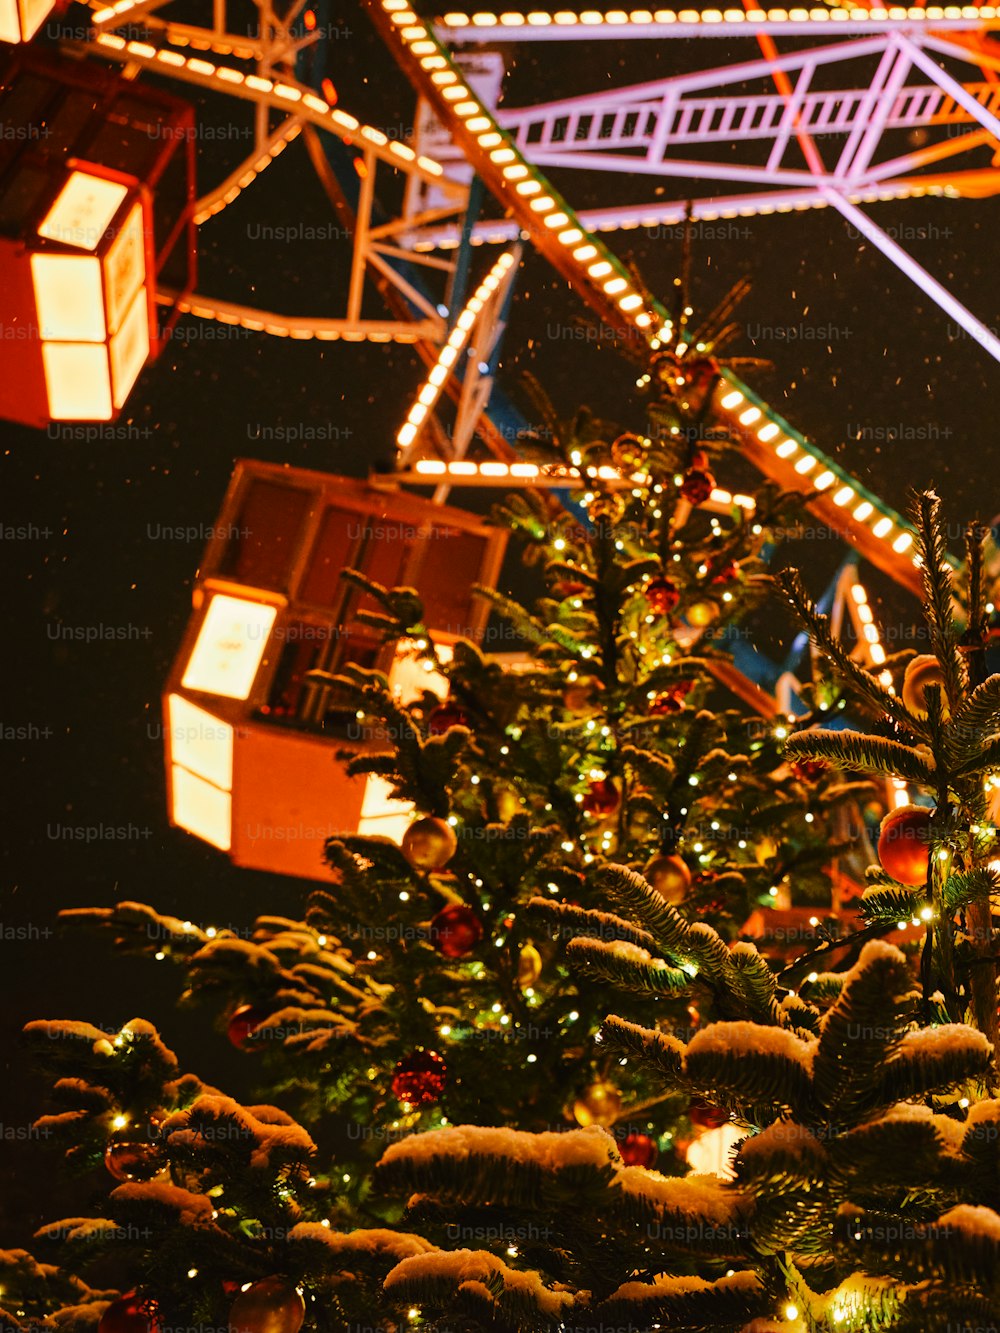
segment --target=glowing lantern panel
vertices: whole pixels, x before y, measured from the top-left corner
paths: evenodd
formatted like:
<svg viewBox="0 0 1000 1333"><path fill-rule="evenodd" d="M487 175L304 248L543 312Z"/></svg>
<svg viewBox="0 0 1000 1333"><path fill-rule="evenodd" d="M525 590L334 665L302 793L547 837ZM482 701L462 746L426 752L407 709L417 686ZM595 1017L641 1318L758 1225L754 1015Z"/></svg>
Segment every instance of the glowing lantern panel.
<svg viewBox="0 0 1000 1333"><path fill-rule="evenodd" d="M124 403L148 357L150 349L146 299L144 290L140 290L136 295L121 327L110 341L110 358L114 408L118 411Z"/></svg>
<svg viewBox="0 0 1000 1333"><path fill-rule="evenodd" d="M181 682L183 688L233 699L246 699L253 685L276 615L276 607L216 593L211 600Z"/></svg>
<svg viewBox="0 0 1000 1333"><path fill-rule="evenodd" d="M232 801L231 794L234 762L234 727L175 693L168 697L167 720L169 736L171 814L176 824L224 851L231 848Z"/></svg>
<svg viewBox="0 0 1000 1333"><path fill-rule="evenodd" d="M46 254L32 255L31 266L41 337L47 341L102 343L107 330L104 312L100 263L93 257Z"/></svg>
<svg viewBox="0 0 1000 1333"><path fill-rule="evenodd" d="M150 352L142 205L135 199L120 226L111 226L131 195L128 186L81 171L73 171L36 230L42 240L87 252L83 254L43 251L31 255L31 270L50 414L54 420L79 419L108 420L123 404Z"/></svg>
<svg viewBox="0 0 1000 1333"><path fill-rule="evenodd" d="M14 44L30 41L48 17L54 6L54 0L0 0L0 42Z"/></svg>
<svg viewBox="0 0 1000 1333"><path fill-rule="evenodd" d="M121 183L74 170L38 228L38 234L46 239L89 251L95 251L128 193L128 188Z"/></svg>
<svg viewBox="0 0 1000 1333"><path fill-rule="evenodd" d="M232 800L230 793L223 791L179 766L174 766L172 773L172 814L177 825L208 842L222 851L229 851L231 846Z"/></svg>
<svg viewBox="0 0 1000 1333"><path fill-rule="evenodd" d="M234 729L230 724L198 707L177 694L170 694L168 701L168 725L172 761L227 792L232 787Z"/></svg>
<svg viewBox="0 0 1000 1333"><path fill-rule="evenodd" d="M691 1142L686 1153L687 1164L695 1173L713 1173L727 1179L735 1179L735 1173L732 1166L732 1149L748 1135L746 1131L729 1122L708 1129Z"/></svg>
<svg viewBox="0 0 1000 1333"><path fill-rule="evenodd" d="M73 419L105 420L111 417L111 402L107 355L103 344L78 344L49 342L42 345L43 364L48 388L49 413L54 421Z"/></svg>
<svg viewBox="0 0 1000 1333"><path fill-rule="evenodd" d="M162 349L161 331L175 318L170 302L158 308L155 291L163 285L179 293L194 288L194 225L189 210L194 188L193 108L178 99L24 41L23 34L37 27L52 7L51 0L0 0L0 39L18 43L0 58L0 118L11 151L0 156L0 272L0 324L18 333L0 343L0 417L44 429L53 421L110 421L120 412L146 363Z"/></svg>
<svg viewBox="0 0 1000 1333"><path fill-rule="evenodd" d="M141 207L138 203L133 206L118 236L109 249L104 262L104 284L107 301L107 314L110 331L114 333L119 327L143 281L145 268L144 255L144 239Z"/></svg>

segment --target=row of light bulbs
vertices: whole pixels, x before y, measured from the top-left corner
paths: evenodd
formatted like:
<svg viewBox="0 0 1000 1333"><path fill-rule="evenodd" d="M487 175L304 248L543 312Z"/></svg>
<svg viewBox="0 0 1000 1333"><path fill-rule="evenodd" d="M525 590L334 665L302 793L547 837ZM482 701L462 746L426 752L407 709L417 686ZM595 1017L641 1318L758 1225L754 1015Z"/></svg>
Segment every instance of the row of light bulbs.
<svg viewBox="0 0 1000 1333"><path fill-rule="evenodd" d="M113 32L99 32L94 43L103 50L138 60L154 69L159 65L176 77L187 76L200 83L231 95L250 95L251 100L262 101L281 109L297 108L303 117L344 139L358 139L377 156L397 167L405 163L407 169L433 181L443 177L443 167L433 159L388 136L338 108L331 108L324 99L293 80L275 80L229 67L217 65L198 56L185 56L167 47L158 48L146 42L125 39Z"/></svg>
<svg viewBox="0 0 1000 1333"><path fill-rule="evenodd" d="M397 444L400 449L405 448L413 442L422 423L437 404L444 385L470 338L473 327L487 302L500 285L506 273L514 262L513 253L505 252L497 261L469 299L409 411L406 421L397 434Z"/></svg>
<svg viewBox="0 0 1000 1333"><path fill-rule="evenodd" d="M437 28L453 29L502 27L508 29L558 27L562 28L611 26L670 27L675 25L728 26L744 25L754 27L762 23L835 24L859 20L872 27L888 22L918 22L924 24L945 21L972 21L976 24L1000 18L1000 9L994 6L898 7L863 9L852 6L846 9L821 7L765 10L709 9L608 11L506 12L448 12L434 22Z"/></svg>
<svg viewBox="0 0 1000 1333"><path fill-rule="evenodd" d="M836 482L842 482L829 496L835 506L846 510L853 506L852 517L856 522L864 524L877 539L891 542L891 549L901 556L913 547L914 534L880 511L872 502L861 497L857 483L846 481L828 466L823 466L826 460L811 450L805 441L787 436L775 421L769 420L758 426L766 414L763 409L750 402L742 390L726 386L720 392L719 407L747 430L754 430L759 441L770 446L777 457L788 462L800 476L807 476L816 469L820 469L811 479L812 488L820 492L830 491Z"/></svg>

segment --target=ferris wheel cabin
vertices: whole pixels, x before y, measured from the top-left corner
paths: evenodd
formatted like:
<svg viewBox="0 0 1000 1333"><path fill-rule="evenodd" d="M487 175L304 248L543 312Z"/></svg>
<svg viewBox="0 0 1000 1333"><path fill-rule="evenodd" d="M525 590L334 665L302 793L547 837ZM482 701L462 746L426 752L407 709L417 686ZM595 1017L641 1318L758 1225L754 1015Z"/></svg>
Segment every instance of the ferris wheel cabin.
<svg viewBox="0 0 1000 1333"><path fill-rule="evenodd" d="M359 620L359 611L379 609L373 599L339 577L347 567L386 587L413 587L423 600L425 626L443 656L458 638L481 639L489 609L473 585L495 586L507 536L473 514L357 480L245 459L238 463L192 593L194 610L164 693L165 758L171 822L225 852L238 866L312 878L325 878L322 850L328 837L359 832L399 837L411 818L407 804L389 799L389 786L379 778L349 777L337 752L386 749L386 743L331 710L329 688L309 678L313 670L336 673L349 664L385 671L403 703L428 687L445 696L446 680L419 668L405 642L383 645L376 631Z"/></svg>

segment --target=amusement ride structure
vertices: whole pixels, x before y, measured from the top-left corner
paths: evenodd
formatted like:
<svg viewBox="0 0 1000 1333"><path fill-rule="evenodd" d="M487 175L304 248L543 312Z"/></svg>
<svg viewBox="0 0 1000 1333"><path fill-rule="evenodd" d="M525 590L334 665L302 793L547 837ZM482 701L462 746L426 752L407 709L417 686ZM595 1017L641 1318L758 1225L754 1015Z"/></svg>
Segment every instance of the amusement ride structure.
<svg viewBox="0 0 1000 1333"><path fill-rule="evenodd" d="M832 207L998 361L1000 340L864 210L884 200L982 197L1000 190L1000 63L990 36L1000 23L994 6L878 8L863 4L790 9L730 9L453 12L425 19L404 0L361 0L373 27L418 99L415 141L403 142L350 114L323 75L331 25L330 0L292 0L280 14L268 0L214 0L202 23L181 19L172 0L124 0L91 9L89 34L53 44L40 40L46 1L0 0L0 38L11 44L0 115L28 120L38 109L22 90L45 82L51 101L92 65L103 69L102 104L128 119L127 94L153 75L246 105L254 146L221 180L196 195L190 152L179 202L168 199L166 165L115 158L97 133L59 160L42 143L2 149L0 187L27 201L1 241L20 264L13 317L37 322L37 336L22 349L18 372L36 381L29 412L2 398L0 412L39 426L49 419L114 419L169 325L185 314L283 338L412 343L426 372L410 406L401 408L395 472L379 484L433 486L433 501L407 499L429 511L456 486L521 486L560 493L585 490L589 479L628 484L615 470L547 466L518 457L518 418L494 383L502 335L524 247L530 247L569 284L610 339L636 359L660 348L694 359L703 349L685 344L683 319L650 294L604 239L616 231ZM294 316L217 299L197 289L195 232L242 195L298 139L352 242L342 313ZM898 584L919 593L913 526L798 432L728 368L716 376L711 413L762 475L801 495L814 516ZM679 43L692 71L531 105L511 105L504 97L512 54L532 43ZM196 590L196 614L168 693L168 709L204 707L206 681L229 668L220 655L248 626L218 598L268 608L269 626L305 594L308 559L296 565L299 594L241 574L220 548L207 559ZM167 757L175 788L179 768L188 817L174 819L230 851L223 798L233 793L234 714L226 755ZM852 558L830 592L835 614L854 620L861 656L877 667L886 657ZM761 712L789 711L788 688L771 693L733 669L727 681ZM607 180L612 203L575 210L564 182L585 170L589 185ZM156 243L112 244L124 221L141 215ZM253 671L218 697L261 703ZM716 488L709 504L752 509L753 499ZM620 203L622 176L656 202ZM308 511L312 541L328 497ZM486 543L478 567L496 569L496 551ZM299 490L327 495L316 473ZM94 366L109 386L94 397ZM401 201L393 216L383 211L386 196Z"/></svg>

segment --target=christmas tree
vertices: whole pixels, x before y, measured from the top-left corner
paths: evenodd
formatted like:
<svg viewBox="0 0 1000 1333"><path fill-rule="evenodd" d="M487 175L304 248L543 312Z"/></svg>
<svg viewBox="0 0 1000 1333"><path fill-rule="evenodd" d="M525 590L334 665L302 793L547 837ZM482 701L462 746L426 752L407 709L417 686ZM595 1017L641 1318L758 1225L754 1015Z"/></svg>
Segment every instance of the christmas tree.
<svg viewBox="0 0 1000 1333"><path fill-rule="evenodd" d="M616 1056L655 1072L665 1089L711 1101L738 1126L740 1141L725 1173L672 1179L626 1164L600 1130L562 1136L500 1135L470 1126L416 1137L387 1149L377 1175L382 1188L412 1195L411 1217L434 1221L469 1208L548 1229L549 1244L514 1267L492 1252L451 1249L403 1261L386 1279L386 1291L438 1316L527 1328L586 1322L586 1326L734 1330L746 1333L988 1327L997 1307L997 1132L1000 1102L995 1096L996 961L990 902L998 887L987 801L1000 726L1000 676L986 676L982 532L969 532L962 634L953 616L956 596L931 494L917 504L930 654L908 655L896 686L857 669L791 573L779 584L835 670L877 720L870 731L804 727L788 740L786 752L909 782L935 803L895 808L881 823L878 866L869 871L852 965L824 973L808 955L776 977L746 945L730 947L705 923L692 924L625 867L606 870L603 882L623 921L644 934L644 947L616 946L614 969L623 989L665 993L685 974L714 994L718 1018L685 1043L665 1030L609 1015L600 1039ZM913 921L924 937L907 953L876 936Z"/></svg>
<svg viewBox="0 0 1000 1333"><path fill-rule="evenodd" d="M350 760L354 772L385 777L415 811L403 843L349 836L329 843L330 884L311 893L304 918L259 917L249 937L171 918L137 902L67 914L71 924L111 932L121 948L181 965L188 997L208 1000L233 1043L260 1057L261 1104L244 1106L188 1073L141 1018L113 1037L81 1023L33 1023L28 1032L63 1109L45 1122L82 1171L102 1162L116 1185L87 1218L61 1219L41 1232L35 1250L4 1255L4 1309L15 1325L47 1320L115 1333L198 1324L295 1333L300 1324L531 1328L573 1323L704 1328L867 1327L943 1310L968 1312L989 1236L981 1205L992 1179L975 1156L991 1071L988 823L982 790L999 691L984 677L982 561L972 540L962 654L952 627L952 597L930 499L921 514L935 654L895 668L903 695L859 666L790 577L781 585L832 664L798 719L751 726L720 688L712 633L760 603L766 587L761 551L787 503L766 491L720 515L705 505L716 489L709 467L724 447L704 419L716 362L665 348L649 370L653 396L647 433L623 433L584 414L550 429L543 449L591 478L575 516L519 495L504 510L546 586L532 611L494 593L495 609L523 646L513 663L459 640L449 657L425 632L413 593L366 584L382 608L369 619L426 667L429 689L403 705L382 676L356 668L320 680L327 716L358 716L386 746ZM749 915L791 894L818 918L831 915L830 860L853 850L837 842L838 817L865 792L868 774L930 788L938 809L894 810L882 832L882 866L865 891L861 929L773 967L740 932ZM918 970L877 937L902 919L926 923ZM322 1160L306 1127L334 1114L344 1130L332 1161ZM926 1237L957 1227L961 1292ZM910 1259L886 1258L885 1228L895 1208L906 1220ZM828 725L847 701L868 732ZM701 1133L688 1160L720 1172L689 1177L683 1145ZM823 953L838 961L830 973L812 969ZM733 1173L725 1151L742 1139Z"/></svg>

